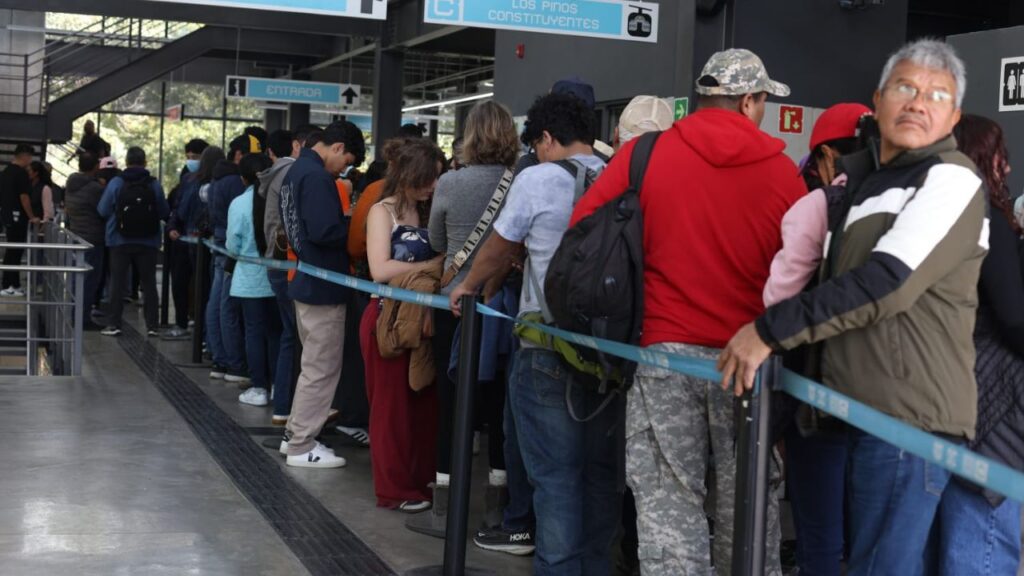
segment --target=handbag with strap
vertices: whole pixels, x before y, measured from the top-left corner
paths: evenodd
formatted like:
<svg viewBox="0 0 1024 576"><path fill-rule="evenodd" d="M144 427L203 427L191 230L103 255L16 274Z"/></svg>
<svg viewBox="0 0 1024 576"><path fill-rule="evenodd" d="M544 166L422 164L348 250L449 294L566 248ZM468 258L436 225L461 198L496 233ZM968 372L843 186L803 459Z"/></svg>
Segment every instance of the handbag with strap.
<svg viewBox="0 0 1024 576"><path fill-rule="evenodd" d="M500 209L514 178L513 170L506 169L480 219L460 250L453 258L451 263L442 276L440 285L443 289L451 283L478 247L489 230L494 218Z"/></svg>

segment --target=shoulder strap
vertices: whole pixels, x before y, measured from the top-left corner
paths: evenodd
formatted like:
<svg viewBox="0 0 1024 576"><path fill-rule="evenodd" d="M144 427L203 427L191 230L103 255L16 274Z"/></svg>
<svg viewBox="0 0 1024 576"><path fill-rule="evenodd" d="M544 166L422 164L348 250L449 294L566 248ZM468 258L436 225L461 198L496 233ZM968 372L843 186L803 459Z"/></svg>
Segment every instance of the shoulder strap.
<svg viewBox="0 0 1024 576"><path fill-rule="evenodd" d="M573 205L577 203L585 191L586 185L587 169L583 164L576 160L572 159L563 159L554 163L566 170L575 179L575 183Z"/></svg>
<svg viewBox="0 0 1024 576"><path fill-rule="evenodd" d="M389 204L383 201L377 203L379 203L388 213L391 217L393 222L393 228L397 228L398 226L397 218L393 209Z"/></svg>
<svg viewBox="0 0 1024 576"><path fill-rule="evenodd" d="M539 281L530 263L529 257L524 264L525 274L528 277L530 284L529 290L536 299L540 307L545 323L550 324L554 324L554 318L548 306Z"/></svg>
<svg viewBox="0 0 1024 576"><path fill-rule="evenodd" d="M445 287L456 277L463 266L474 252L489 229L494 218L503 204L505 198L513 180L514 174L512 170L506 169L481 217L458 253L453 257L452 262L442 277L441 286Z"/></svg>
<svg viewBox="0 0 1024 576"><path fill-rule="evenodd" d="M630 159L629 182L629 187L639 194L648 165L651 156L656 142L662 133L658 131L644 133L641 135L632 151Z"/></svg>

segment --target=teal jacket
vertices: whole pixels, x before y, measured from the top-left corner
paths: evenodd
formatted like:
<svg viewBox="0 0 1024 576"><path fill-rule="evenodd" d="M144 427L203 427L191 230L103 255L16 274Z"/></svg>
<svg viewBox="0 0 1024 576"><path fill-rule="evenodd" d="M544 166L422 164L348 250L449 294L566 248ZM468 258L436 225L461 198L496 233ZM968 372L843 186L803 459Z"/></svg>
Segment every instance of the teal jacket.
<svg viewBox="0 0 1024 576"><path fill-rule="evenodd" d="M254 187L250 185L244 193L233 200L229 206L226 239L226 247L228 251L237 254L256 258L260 257L256 243L253 216ZM267 275L266 269L258 265L239 261L235 267L232 277L230 296L240 298L273 298L274 294Z"/></svg>

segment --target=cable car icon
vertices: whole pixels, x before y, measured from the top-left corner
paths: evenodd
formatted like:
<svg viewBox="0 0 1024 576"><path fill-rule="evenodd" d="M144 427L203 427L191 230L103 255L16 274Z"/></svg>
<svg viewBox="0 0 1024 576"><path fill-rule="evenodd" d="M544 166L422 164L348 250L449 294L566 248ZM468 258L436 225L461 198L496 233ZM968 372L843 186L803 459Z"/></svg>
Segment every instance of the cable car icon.
<svg viewBox="0 0 1024 576"><path fill-rule="evenodd" d="M652 9L631 5L636 11L630 14L627 21L627 32L630 36L642 38L646 38L651 36L653 27L653 22L652 18L648 12Z"/></svg>

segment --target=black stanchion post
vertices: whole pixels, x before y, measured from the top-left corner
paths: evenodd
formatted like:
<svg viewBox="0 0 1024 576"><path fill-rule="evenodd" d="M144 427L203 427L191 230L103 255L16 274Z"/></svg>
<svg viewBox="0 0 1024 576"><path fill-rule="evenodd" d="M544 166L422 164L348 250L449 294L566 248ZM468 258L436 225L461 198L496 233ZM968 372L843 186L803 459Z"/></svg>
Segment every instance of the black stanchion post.
<svg viewBox="0 0 1024 576"><path fill-rule="evenodd" d="M479 364L481 317L476 308L479 297L464 296L461 303L462 314L459 370L458 375L455 418L452 441L451 483L449 493L449 507L447 520L443 575L448 576L462 576L465 570L466 541L471 481L473 421Z"/></svg>
<svg viewBox="0 0 1024 576"><path fill-rule="evenodd" d="M200 241L196 246L196 267L194 273L193 313L194 323L192 337L192 363L197 364L202 364L202 354L203 336L205 321L204 293L207 275L209 274L209 252L206 246Z"/></svg>
<svg viewBox="0 0 1024 576"><path fill-rule="evenodd" d="M465 565L472 466L472 446L475 399L478 375L482 318L475 306L480 302L479 296L466 296L462 298L461 305L462 315L454 426L452 438L451 474L443 566L438 566L416 569L408 572L406 576L487 576L495 573L471 568L467 569Z"/></svg>
<svg viewBox="0 0 1024 576"><path fill-rule="evenodd" d="M779 381L781 366L779 358L773 356L759 369L759 385L742 396L738 434L735 509L735 520L732 567L732 576L745 576L764 573L765 565L766 535L769 472L772 444L770 424L771 394Z"/></svg>
<svg viewBox="0 0 1024 576"><path fill-rule="evenodd" d="M165 234L163 250L163 258L162 283L160 305L160 321L161 325L169 325L169 308L171 296L172 251L175 247L174 242Z"/></svg>

